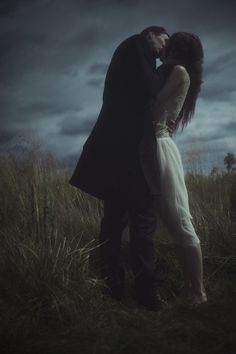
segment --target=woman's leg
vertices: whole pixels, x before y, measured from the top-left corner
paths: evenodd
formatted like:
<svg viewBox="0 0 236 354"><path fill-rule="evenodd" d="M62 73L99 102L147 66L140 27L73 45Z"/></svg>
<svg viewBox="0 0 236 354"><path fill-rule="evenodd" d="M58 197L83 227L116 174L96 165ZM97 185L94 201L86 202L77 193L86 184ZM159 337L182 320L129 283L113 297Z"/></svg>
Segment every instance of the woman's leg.
<svg viewBox="0 0 236 354"><path fill-rule="evenodd" d="M192 246L176 245L176 250L177 256L182 267L184 278L185 284L184 291L183 295L193 302L203 302L207 301L206 292L203 283L203 270L202 255L200 243L196 243L196 244Z"/></svg>
<svg viewBox="0 0 236 354"><path fill-rule="evenodd" d="M190 218L183 221L183 219L177 217L178 211L174 204L171 205L166 203L164 210L160 211L161 218L169 231L175 245L176 254L181 267L184 279L184 295L187 296L194 301L206 301L206 294L203 282L203 267L201 246L200 241L196 234ZM163 200L161 204L163 205Z"/></svg>
<svg viewBox="0 0 236 354"><path fill-rule="evenodd" d="M159 201L159 212L161 217L169 231L173 239L173 242L176 246L176 251L183 273L185 285L185 291L189 293L192 298L198 297L199 301L204 298L206 298L205 291L203 284L203 274L202 255L200 241L196 233L191 220L192 218L189 208L189 202L187 189L185 183L184 172L181 157L177 147L171 139L158 139L157 144L158 149L157 152L159 157L161 170L161 174L162 194Z"/></svg>

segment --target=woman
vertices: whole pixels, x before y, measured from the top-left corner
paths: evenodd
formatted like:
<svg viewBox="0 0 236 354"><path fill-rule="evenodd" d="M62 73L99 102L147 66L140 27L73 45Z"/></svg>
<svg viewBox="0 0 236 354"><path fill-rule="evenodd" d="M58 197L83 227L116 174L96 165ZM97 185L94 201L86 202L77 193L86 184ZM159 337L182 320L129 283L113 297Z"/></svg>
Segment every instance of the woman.
<svg viewBox="0 0 236 354"><path fill-rule="evenodd" d="M196 100L199 93L202 80L203 49L199 38L194 34L183 32L176 32L169 39L161 68L167 76L166 82L163 88L159 93L156 99L154 107L154 114L155 120L153 124L156 136L157 144L157 155L160 166L160 173L162 193L159 203L159 208L160 216L171 233L183 271L185 284L183 294L184 301L190 305L196 305L207 301L207 298L203 283L203 277L202 256L199 237L196 234L193 225L191 221L192 217L189 210L188 195L184 179L184 172L180 154L178 149L168 132L167 123L174 119L177 128L182 124L182 129L187 125L194 113Z"/></svg>

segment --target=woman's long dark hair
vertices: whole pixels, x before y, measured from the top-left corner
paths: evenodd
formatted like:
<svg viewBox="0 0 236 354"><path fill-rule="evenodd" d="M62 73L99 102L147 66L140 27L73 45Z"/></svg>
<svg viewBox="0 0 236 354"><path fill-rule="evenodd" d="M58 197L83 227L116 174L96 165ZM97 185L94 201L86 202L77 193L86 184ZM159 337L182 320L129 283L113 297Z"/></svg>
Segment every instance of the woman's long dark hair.
<svg viewBox="0 0 236 354"><path fill-rule="evenodd" d="M176 121L176 131L181 121L182 129L188 124L192 117L194 113L195 109L196 101L201 88L202 81L203 61L204 54L202 45L200 40L198 36L194 34L186 32L177 32L172 34L168 42L166 49L166 55L167 63L169 59L174 65L180 64L185 67L190 77L190 86L184 103L181 111Z"/></svg>

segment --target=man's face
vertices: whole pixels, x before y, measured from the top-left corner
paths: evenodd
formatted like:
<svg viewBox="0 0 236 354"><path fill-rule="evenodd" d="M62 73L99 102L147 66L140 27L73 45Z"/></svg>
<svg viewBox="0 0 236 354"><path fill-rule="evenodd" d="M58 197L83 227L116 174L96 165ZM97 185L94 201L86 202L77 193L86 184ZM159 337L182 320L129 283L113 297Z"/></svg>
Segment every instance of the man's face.
<svg viewBox="0 0 236 354"><path fill-rule="evenodd" d="M149 32L147 36L147 38L152 47L155 54L156 58L161 58L165 55L164 54L165 47L169 39L169 36L166 34L165 33L159 34L158 35L152 32Z"/></svg>

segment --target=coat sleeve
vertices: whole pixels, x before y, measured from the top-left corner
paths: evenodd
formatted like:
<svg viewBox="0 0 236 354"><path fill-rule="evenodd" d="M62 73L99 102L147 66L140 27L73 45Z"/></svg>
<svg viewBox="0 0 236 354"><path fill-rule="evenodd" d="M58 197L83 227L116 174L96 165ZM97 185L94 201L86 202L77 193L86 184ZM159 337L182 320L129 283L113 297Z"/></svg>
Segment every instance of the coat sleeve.
<svg viewBox="0 0 236 354"><path fill-rule="evenodd" d="M150 57L149 48L143 45L143 40L139 37L135 37L128 50L127 51L127 55L129 55L128 62L130 59L130 68L128 73L128 77L136 91L138 98L147 102L155 97L160 88L161 82L158 75L156 73L156 66L155 59Z"/></svg>
<svg viewBox="0 0 236 354"><path fill-rule="evenodd" d="M149 49L144 41L145 39L138 35L134 35L123 42L119 45L114 53L106 75L103 99L115 100L118 99L131 100L133 104L144 105L148 103L150 99L154 99L155 95L159 88L160 84L158 75L156 75L155 59L151 57Z"/></svg>
<svg viewBox="0 0 236 354"><path fill-rule="evenodd" d="M156 97L163 87L164 83L163 80L163 76L156 72L156 63L155 58L152 66L149 58L144 54L146 54L144 49L139 41L137 41L134 47L135 56L136 58L135 63L133 69L134 84L138 89L136 97L138 102L139 100L142 104L145 120L148 120L153 127L153 122L156 118L156 113L154 107L156 101Z"/></svg>

